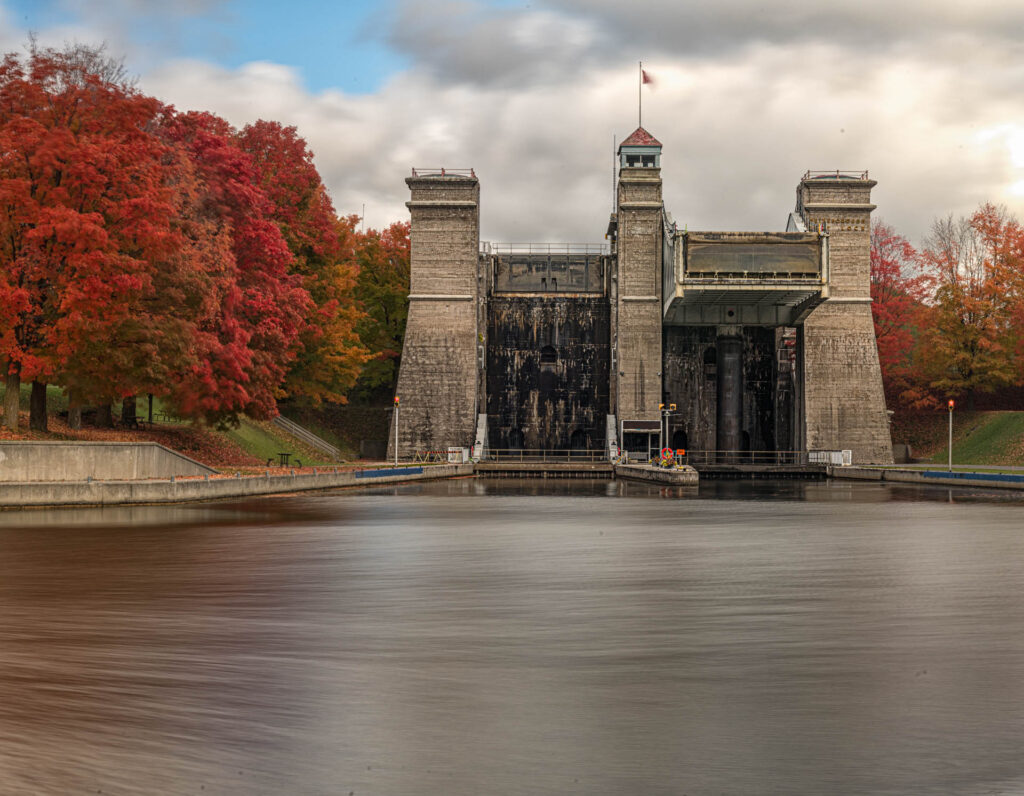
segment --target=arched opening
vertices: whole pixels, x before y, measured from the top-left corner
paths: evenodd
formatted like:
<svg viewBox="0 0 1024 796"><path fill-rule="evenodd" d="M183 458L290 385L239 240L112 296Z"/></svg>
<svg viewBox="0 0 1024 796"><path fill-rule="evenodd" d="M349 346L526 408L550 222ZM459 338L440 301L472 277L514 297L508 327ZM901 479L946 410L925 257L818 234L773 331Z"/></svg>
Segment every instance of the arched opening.
<svg viewBox="0 0 1024 796"><path fill-rule="evenodd" d="M508 435L508 443L509 449L518 451L523 449L524 443L524 436L521 429L512 429Z"/></svg>
<svg viewBox="0 0 1024 796"><path fill-rule="evenodd" d="M540 352L540 364L543 366L547 365L554 366L557 362L557 352L553 346L548 345L543 347Z"/></svg>
<svg viewBox="0 0 1024 796"><path fill-rule="evenodd" d="M582 429L575 429L570 436L570 449L574 452L580 452L589 450L589 442L587 433Z"/></svg>
<svg viewBox="0 0 1024 796"><path fill-rule="evenodd" d="M676 429L671 438L671 447L675 450L686 450L688 446L687 435L685 429Z"/></svg>

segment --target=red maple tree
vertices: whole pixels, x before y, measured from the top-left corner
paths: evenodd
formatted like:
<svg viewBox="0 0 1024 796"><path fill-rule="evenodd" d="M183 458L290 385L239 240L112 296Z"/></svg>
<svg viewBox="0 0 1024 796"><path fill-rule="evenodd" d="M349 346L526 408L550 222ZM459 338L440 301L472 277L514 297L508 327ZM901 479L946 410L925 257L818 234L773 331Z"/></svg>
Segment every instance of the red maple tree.
<svg viewBox="0 0 1024 796"><path fill-rule="evenodd" d="M356 323L362 316L353 295L357 272L351 223L338 219L306 143L298 134L296 128L262 120L243 128L238 137L239 146L251 156L259 183L271 202L271 217L278 226L293 258L291 272L300 277L312 300L283 389L289 397L306 399L316 405L326 400L344 404L347 392L355 382L368 355L356 332Z"/></svg>
<svg viewBox="0 0 1024 796"><path fill-rule="evenodd" d="M907 240L881 221L874 221L871 231L870 267L870 284L874 325L886 399L890 405L930 403L931 399L926 390L921 390L922 382L915 364L915 353L920 335L920 324L928 309L925 303L929 289L929 278L920 271L917 252Z"/></svg>

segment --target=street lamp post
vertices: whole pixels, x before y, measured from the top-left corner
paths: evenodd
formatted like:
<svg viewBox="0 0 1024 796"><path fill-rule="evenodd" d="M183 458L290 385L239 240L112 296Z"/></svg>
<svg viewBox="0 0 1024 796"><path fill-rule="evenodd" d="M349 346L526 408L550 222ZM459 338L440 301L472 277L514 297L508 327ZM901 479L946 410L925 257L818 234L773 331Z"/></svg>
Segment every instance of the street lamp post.
<svg viewBox="0 0 1024 796"><path fill-rule="evenodd" d="M953 412L955 403L953 399L948 400L949 420L949 431L948 454L948 468L949 472L952 472L952 455L953 433Z"/></svg>
<svg viewBox="0 0 1024 796"><path fill-rule="evenodd" d="M665 413L666 411L665 404L661 403L659 406L659 434L658 457L659 461L665 446L664 443L664 435Z"/></svg>
<svg viewBox="0 0 1024 796"><path fill-rule="evenodd" d="M400 401L399 396L394 396L394 403L395 436L394 453L394 463L397 468L398 462L399 430L399 409Z"/></svg>
<svg viewBox="0 0 1024 796"><path fill-rule="evenodd" d="M666 404L659 404L659 408L661 416L659 427L659 459L661 458L662 452L668 444L669 440L668 435L668 418L672 415L676 413L677 404L669 404L666 408Z"/></svg>

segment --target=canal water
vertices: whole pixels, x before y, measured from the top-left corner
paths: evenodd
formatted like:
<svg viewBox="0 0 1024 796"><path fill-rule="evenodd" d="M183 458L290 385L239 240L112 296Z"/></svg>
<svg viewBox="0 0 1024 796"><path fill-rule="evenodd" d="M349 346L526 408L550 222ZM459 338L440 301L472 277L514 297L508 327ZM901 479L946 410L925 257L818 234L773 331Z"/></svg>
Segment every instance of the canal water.
<svg viewBox="0 0 1024 796"><path fill-rule="evenodd" d="M1024 793L1024 503L1014 494L816 482L717 482L694 489L662 489L620 482L461 480L378 490L187 506L0 513L0 793L17 794L1014 794Z"/></svg>

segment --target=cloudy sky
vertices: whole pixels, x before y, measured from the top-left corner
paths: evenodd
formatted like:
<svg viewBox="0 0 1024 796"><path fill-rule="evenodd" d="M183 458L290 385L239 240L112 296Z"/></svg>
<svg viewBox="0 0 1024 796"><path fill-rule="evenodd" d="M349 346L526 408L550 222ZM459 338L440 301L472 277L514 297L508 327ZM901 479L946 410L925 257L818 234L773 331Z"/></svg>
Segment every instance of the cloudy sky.
<svg viewBox="0 0 1024 796"><path fill-rule="evenodd" d="M774 230L783 228L799 177L808 169L867 169L875 180L876 215L919 244L936 216L968 214L984 200L1000 203L1024 217L1024 4L1017 0L837 0L821 3L793 0L386 0L374 3L252 0L0 0L0 45L6 51L22 49L31 30L47 45L104 42L139 79L140 88L180 108L212 110L239 126L261 117L295 125L310 144L340 214L362 212L372 227L407 218L405 178L412 167L474 167L481 180L482 238L496 242L601 242L612 201L612 145L637 127L637 63L640 59L657 82L643 91L643 125L662 141L666 205L680 226L696 229Z"/></svg>

